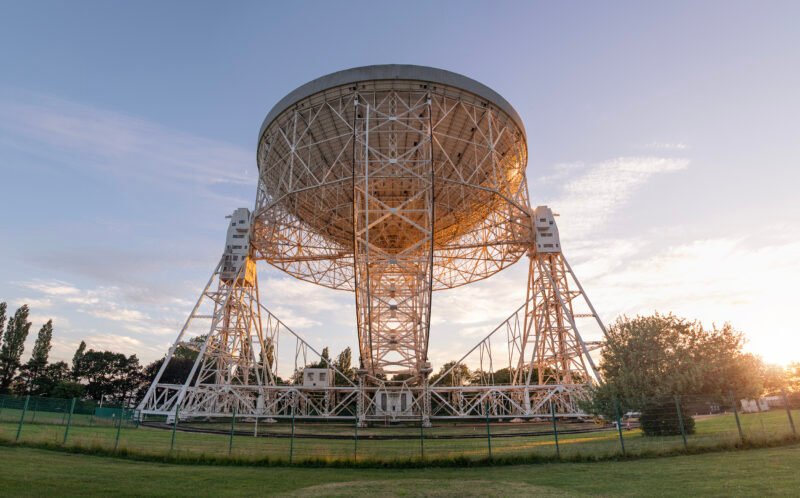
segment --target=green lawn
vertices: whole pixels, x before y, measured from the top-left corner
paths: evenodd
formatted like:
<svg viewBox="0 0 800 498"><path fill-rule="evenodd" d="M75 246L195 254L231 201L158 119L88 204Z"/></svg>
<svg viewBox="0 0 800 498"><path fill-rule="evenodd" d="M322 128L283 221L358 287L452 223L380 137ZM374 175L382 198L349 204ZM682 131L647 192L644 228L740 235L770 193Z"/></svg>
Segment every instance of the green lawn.
<svg viewBox="0 0 800 498"><path fill-rule="evenodd" d="M477 424L440 424L424 431L425 439L421 444L419 439L420 429L415 427L375 428L359 431L360 437L356 445L353 426L343 424L296 424L296 435L338 434L342 439L307 438L269 437L263 437L267 433L289 435L290 424L260 424L259 429L261 437L253 437L255 426L244 421L237 423L232 445L229 435L177 431L172 452L172 431L123 423L116 443L117 430L112 420L85 416L73 418L66 446L112 450L116 447L132 454L155 456L171 454L180 457L195 458L200 456L254 461L267 459L288 461L290 454L295 463L306 459L344 460L363 459L386 461L420 459L423 455L426 460L460 457L471 459L486 459L489 451L485 425ZM551 459L557 454L550 423L493 424L491 445L493 457L535 457ZM599 426L566 424L559 425L559 430L580 428L593 430L577 434L559 434L560 457L564 459L601 458L621 454L621 447L617 430L602 430ZM734 445L740 438L733 413L697 418L697 432L686 439L690 450ZM792 433L784 410L773 410L769 412L739 415L745 439L757 442L783 439ZM43 412L35 415L28 413L18 440L23 443L61 445L64 439L65 427L63 414ZM663 437L644 437L638 429L624 431L625 448L628 455L659 454L682 451L684 442L681 436ZM15 441L21 411L6 409L0 416L0 440ZM405 435L412 439L371 440L364 437L377 434ZM230 431L230 424L205 424L222 431ZM499 437L504 434L542 432L533 436ZM437 438L456 434L477 437ZM794 418L800 422L800 411L795 411Z"/></svg>
<svg viewBox="0 0 800 498"><path fill-rule="evenodd" d="M800 444L778 448L735 451L700 455L589 463L561 463L496 467L400 470L169 465L12 447L0 447L0 496L249 496L260 495L339 496L361 495L366 496L588 496L796 496L800 487Z"/></svg>

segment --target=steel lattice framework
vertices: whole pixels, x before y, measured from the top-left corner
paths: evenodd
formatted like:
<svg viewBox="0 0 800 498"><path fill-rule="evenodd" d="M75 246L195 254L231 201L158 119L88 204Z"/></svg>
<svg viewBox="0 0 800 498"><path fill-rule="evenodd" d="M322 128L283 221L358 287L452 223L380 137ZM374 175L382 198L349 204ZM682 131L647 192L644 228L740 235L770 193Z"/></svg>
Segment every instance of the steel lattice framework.
<svg viewBox="0 0 800 498"><path fill-rule="evenodd" d="M525 180L526 151L524 131L516 116L482 95L465 90L464 86L490 93L464 77L462 87L435 82L448 78L425 73L432 80L400 78L414 73L402 66L386 69L398 77L334 84L357 76L332 76L320 91L301 92L287 108L271 114L262 130L258 155L260 174L252 243L258 257L297 277L333 288L356 290L360 354L365 368L373 374L418 373L427 360L431 291L459 286L486 277L517 261L525 253L530 236L528 192Z"/></svg>
<svg viewBox="0 0 800 498"><path fill-rule="evenodd" d="M236 412L253 416L356 417L361 421L387 414L387 395L404 404L391 416L429 418L543 415L553 406L561 416L581 416L578 403L597 376L588 345L581 337L577 321L589 318L604 332L603 326L562 253L553 214L548 207L531 208L526 183L527 148L524 126L511 105L489 88L464 76L432 68L390 65L358 68L328 75L296 89L274 107L261 127L257 155L259 178L254 212L240 209L234 213L223 258L139 408L144 413L216 416ZM277 384L277 349L283 335L295 341L295 370L303 370L310 346L259 304L255 264L260 259L302 280L355 293L360 367L357 383L336 372L346 382L319 389ZM527 301L447 372L429 385L428 339L430 331L431 293L487 278L528 254L530 260ZM182 385L160 384L160 378L191 323L204 317L212 320L191 374ZM478 365L479 381L454 380L458 365ZM213 303L213 312L205 317L197 312L204 300ZM494 372L507 366L510 378L498 383Z"/></svg>

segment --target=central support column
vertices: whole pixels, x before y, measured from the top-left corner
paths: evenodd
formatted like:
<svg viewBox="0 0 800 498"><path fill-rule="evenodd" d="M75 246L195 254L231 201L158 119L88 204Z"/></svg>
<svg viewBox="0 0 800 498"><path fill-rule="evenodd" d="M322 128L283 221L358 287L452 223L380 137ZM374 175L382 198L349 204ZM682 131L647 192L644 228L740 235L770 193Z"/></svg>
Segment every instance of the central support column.
<svg viewBox="0 0 800 498"><path fill-rule="evenodd" d="M359 345L362 365L371 375L388 380L395 374L419 378L427 356L432 284L434 193L431 134L431 102L427 92L401 92L386 90L360 93L355 98L353 173L354 257Z"/></svg>

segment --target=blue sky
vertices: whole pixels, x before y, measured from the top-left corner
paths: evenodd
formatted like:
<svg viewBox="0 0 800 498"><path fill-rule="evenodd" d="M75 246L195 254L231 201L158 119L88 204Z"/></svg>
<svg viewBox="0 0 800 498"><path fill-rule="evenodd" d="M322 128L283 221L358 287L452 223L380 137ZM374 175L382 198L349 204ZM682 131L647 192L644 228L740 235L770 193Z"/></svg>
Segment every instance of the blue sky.
<svg viewBox="0 0 800 498"><path fill-rule="evenodd" d="M516 107L526 124L529 143L529 181L533 204L549 204L558 212L564 250L606 322L623 313L673 312L711 324L729 321L748 335L749 349L776 363L800 358L794 296L800 273L800 125L800 5L796 2L170 2L86 2L4 2L0 10L0 300L31 305L35 328L51 316L55 323L54 358L67 359L82 338L92 347L135 353L148 362L164 353L220 255L229 212L254 203L256 181L255 148L259 125L270 107L292 89L313 78L348 67L388 62L430 65L462 73L494 88ZM521 263L487 281L436 295L430 357L438 364L468 349L517 307L524 297L525 267ZM300 283L264 266L261 270L261 293L268 306L315 345L356 346L353 296Z"/></svg>

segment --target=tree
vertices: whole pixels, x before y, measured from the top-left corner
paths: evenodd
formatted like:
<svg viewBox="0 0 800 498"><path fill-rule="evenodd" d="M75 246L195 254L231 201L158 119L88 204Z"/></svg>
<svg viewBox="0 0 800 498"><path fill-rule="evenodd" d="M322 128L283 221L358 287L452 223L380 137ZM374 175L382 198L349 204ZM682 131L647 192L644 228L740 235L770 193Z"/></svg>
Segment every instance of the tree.
<svg viewBox="0 0 800 498"><path fill-rule="evenodd" d="M194 338L187 344L181 344L176 348L159 381L160 383L173 384L181 384L185 383L192 369L198 355L198 343L202 344L204 337L198 338ZM136 392L136 399L141 400L145 395L149 387L154 381L166 358L165 356L145 366L141 375L141 382ZM194 380L199 374L199 369L195 373Z"/></svg>
<svg viewBox="0 0 800 498"><path fill-rule="evenodd" d="M467 366L463 364L456 365L456 361L451 361L446 363L440 368L439 372L431 376L429 383L432 385L438 382L438 386L459 386L467 384L472 377L472 374ZM454 367L449 373L447 371Z"/></svg>
<svg viewBox="0 0 800 498"><path fill-rule="evenodd" d="M29 390L30 394L41 396L48 396L63 397L54 395L54 391L58 385L70 381L70 369L67 363L63 362L56 362L45 366L33 380Z"/></svg>
<svg viewBox="0 0 800 498"><path fill-rule="evenodd" d="M207 338L207 334L193 337L187 341L182 342L176 347L172 357L161 377L159 382L169 384L182 384L186 381L199 354L200 349ZM156 377L166 358L165 356L149 364L142 369L140 383L136 390L135 397L137 401L141 400ZM199 374L199 368L192 381L193 383Z"/></svg>
<svg viewBox="0 0 800 498"><path fill-rule="evenodd" d="M7 306L6 302L0 302L0 346L2 345L2 341L4 330L5 323L6 319L6 314Z"/></svg>
<svg viewBox="0 0 800 498"><path fill-rule="evenodd" d="M760 368L760 373L763 384L763 390L765 395L780 395L782 391L786 389L789 384L790 374L790 370L777 365L765 364L759 360Z"/></svg>
<svg viewBox="0 0 800 498"><path fill-rule="evenodd" d="M655 314L651 316L621 317L609 329L599 369L604 382L595 390L590 406L584 408L610 418L615 415L617 401L622 412L630 411L657 411L665 399L672 400L674 395L691 394L726 400L732 390L740 397L751 396L760 391L761 387L757 358L742 352L743 336L728 324L706 331L701 324L670 315Z"/></svg>
<svg viewBox="0 0 800 498"><path fill-rule="evenodd" d="M85 391L85 386L77 382L69 380L64 380L55 385L51 393L51 397L58 398L64 398L68 399L73 398L82 398Z"/></svg>
<svg viewBox="0 0 800 498"><path fill-rule="evenodd" d="M273 339L268 337L266 340L265 349L263 353L263 360L266 364L268 370L272 370L275 364L275 347Z"/></svg>
<svg viewBox="0 0 800 498"><path fill-rule="evenodd" d="M515 371L508 367L506 367L493 372L492 379L494 384L510 384ZM480 372L476 372L476 377L480 376Z"/></svg>
<svg viewBox="0 0 800 498"><path fill-rule="evenodd" d="M26 365L27 381L27 390L30 394L33 385L46 367L50 351L52 347L51 340L52 342L53 327L52 320L48 320L41 328L39 332L30 358Z"/></svg>
<svg viewBox="0 0 800 498"><path fill-rule="evenodd" d="M28 335L31 325L28 319L29 310L27 305L23 305L16 311L14 316L9 321L2 346L0 349L0 393L8 393L10 384L14 379L20 364L20 359L24 350L24 343Z"/></svg>
<svg viewBox="0 0 800 498"><path fill-rule="evenodd" d="M787 371L787 388L791 393L800 392L800 362L793 362L788 366Z"/></svg>
<svg viewBox="0 0 800 498"><path fill-rule="evenodd" d="M138 387L142 382L142 369L137 356L133 355L126 357L122 355L124 359L119 364L118 376L115 380L114 385L115 390L113 394L117 401L125 403L130 401L134 396Z"/></svg>
<svg viewBox="0 0 800 498"><path fill-rule="evenodd" d="M195 360L190 358L174 355L163 372L159 382L167 384L184 384L189 375ZM140 399L145 395L150 385L155 379L166 358L160 358L144 367L142 374L142 383L137 393L137 398ZM195 373L196 378L200 371Z"/></svg>
<svg viewBox="0 0 800 498"><path fill-rule="evenodd" d="M72 361L72 376L74 380L79 379L82 375L81 366L81 362L85 353L86 347L86 343L82 340L74 355Z"/></svg>
<svg viewBox="0 0 800 498"><path fill-rule="evenodd" d="M346 347L338 356L334 363L334 365L340 373L336 373L336 383L340 385L344 385L348 383L347 381L353 379L355 375L355 371L352 366L352 352L350 347Z"/></svg>
<svg viewBox="0 0 800 498"><path fill-rule="evenodd" d="M329 353L329 349L327 346L323 348L321 355L320 363L323 367L327 367L331 364L330 359Z"/></svg>
<svg viewBox="0 0 800 498"><path fill-rule="evenodd" d="M138 359L134 354L127 358L124 354L107 351L96 351L89 349L82 357L80 361L81 377L87 380L86 389L86 394L93 399L97 400L108 399L112 401L123 402L131 397L142 381L142 374Z"/></svg>

